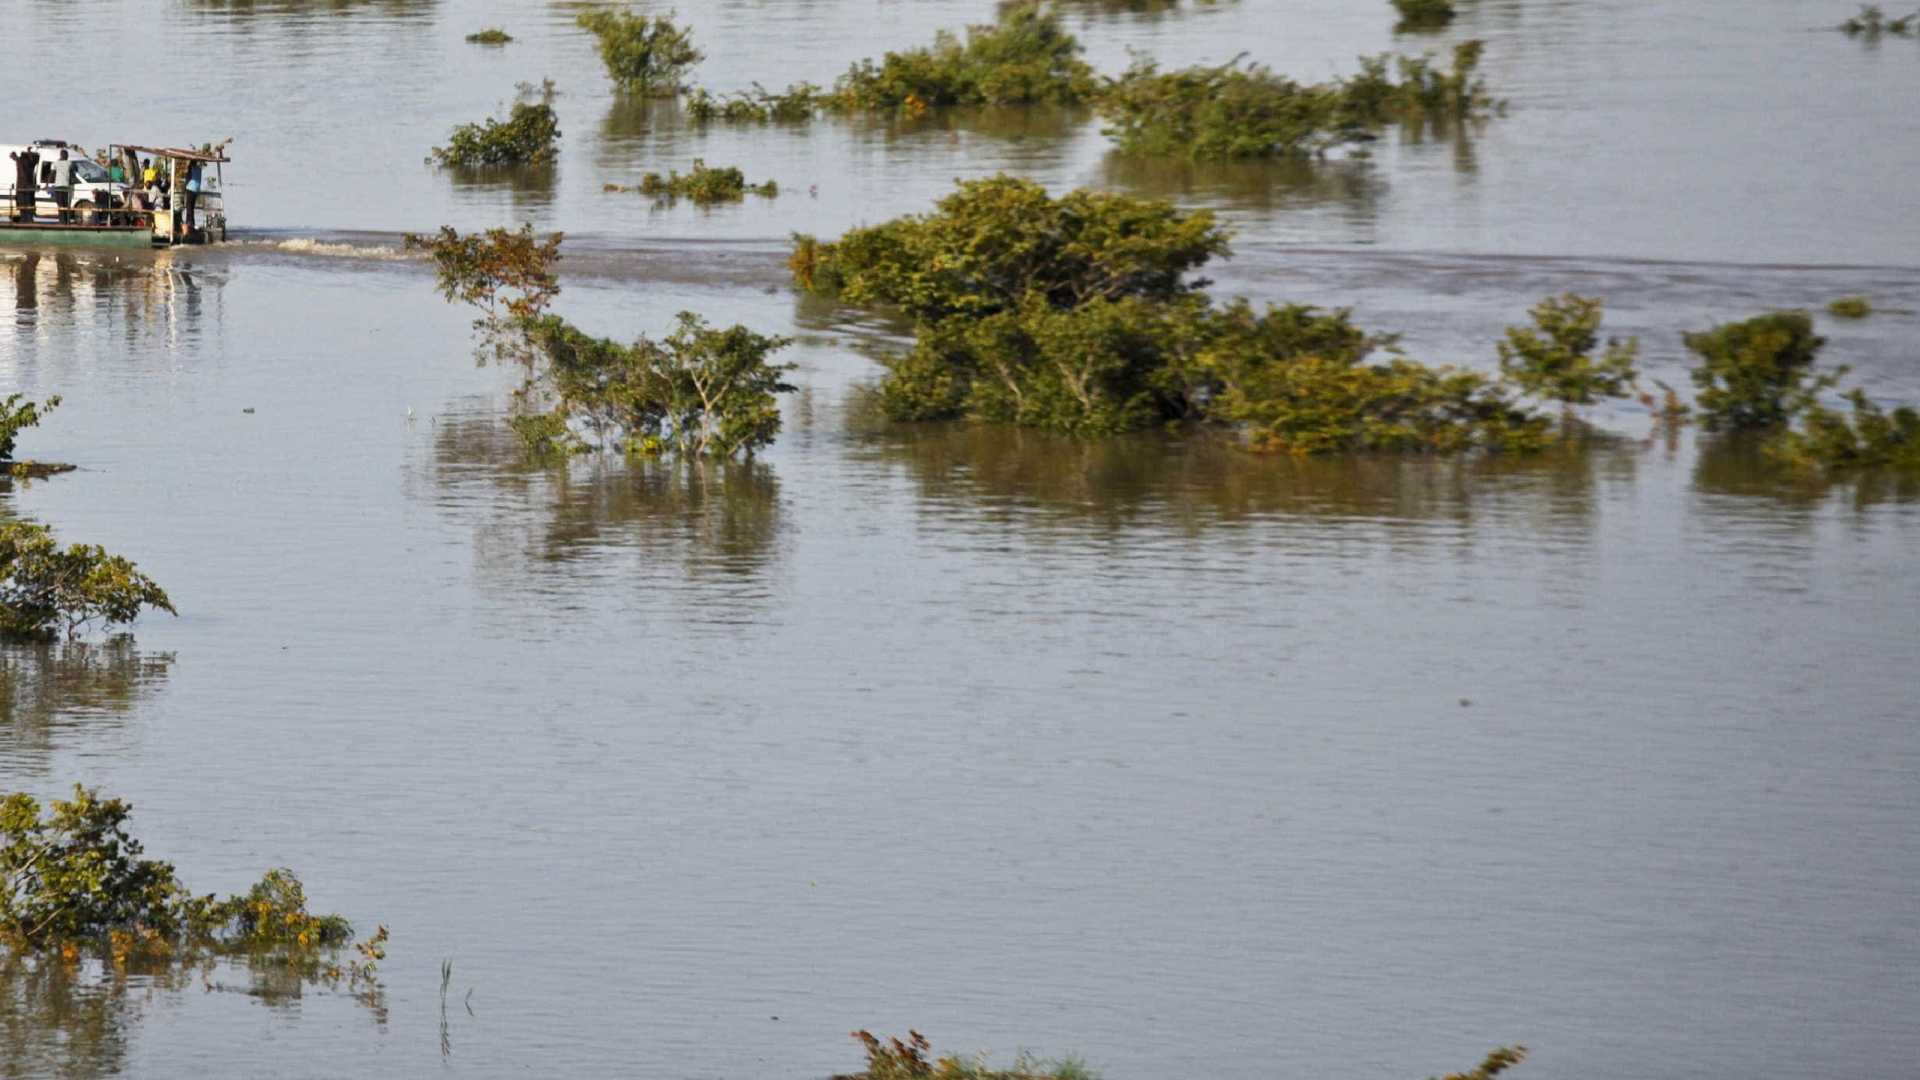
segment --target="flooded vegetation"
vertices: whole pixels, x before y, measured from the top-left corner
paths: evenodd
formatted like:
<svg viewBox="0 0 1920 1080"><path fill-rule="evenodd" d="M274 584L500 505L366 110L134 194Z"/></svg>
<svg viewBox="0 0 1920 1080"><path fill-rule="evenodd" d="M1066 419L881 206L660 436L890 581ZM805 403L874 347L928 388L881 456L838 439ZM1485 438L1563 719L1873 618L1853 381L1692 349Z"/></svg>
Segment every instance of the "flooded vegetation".
<svg viewBox="0 0 1920 1080"><path fill-rule="evenodd" d="M23 3L0 34L0 67L20 73L15 139L223 141L228 243L157 251L0 242L0 619L0 937L0 1075L661 1075L980 1080L1568 1075L1896 1076L1920 1055L1912 674L1920 660L1920 372L1913 345L1920 271L1901 223L1920 211L1903 8L1834 33L1852 7L1454 2L1443 26L1401 26L1402 4L1223 0L655 5L377 0ZM84 41L78 73L176 68L192 89L103 106L46 66Z"/></svg>

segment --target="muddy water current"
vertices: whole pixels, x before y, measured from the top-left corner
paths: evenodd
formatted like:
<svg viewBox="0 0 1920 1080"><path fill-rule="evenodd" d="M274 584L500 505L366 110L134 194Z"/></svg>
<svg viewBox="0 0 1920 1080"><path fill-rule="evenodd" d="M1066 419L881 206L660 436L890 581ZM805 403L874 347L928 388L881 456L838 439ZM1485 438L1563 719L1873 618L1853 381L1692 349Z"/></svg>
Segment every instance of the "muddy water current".
<svg viewBox="0 0 1920 1080"><path fill-rule="evenodd" d="M299 869L316 906L394 931L378 1007L246 969L53 977L0 963L0 1074L26 1076L505 1076L818 1077L859 1064L848 1029L926 1030L941 1049L1082 1054L1109 1079L1430 1076L1512 1041L1535 1049L1519 1076L1907 1077L1920 1059L1920 482L1876 475L1825 486L1784 480L1740 446L1656 430L1637 403L1599 411L1617 444L1533 461L1270 460L1210 440L1146 436L1088 444L998 429L887 425L864 396L902 326L793 294L783 275L784 238L920 210L956 178L1006 170L1214 206L1239 230L1234 258L1209 270L1221 293L1349 307L1420 358L1489 367L1496 336L1541 295L1571 289L1608 298L1610 331L1639 336L1648 375L1685 387L1683 330L1853 293L1920 310L1920 120L1910 106L1920 42L1826 34L1847 5L1467 0L1447 33L1395 39L1385 3L1271 1L1075 14L1069 22L1108 71L1138 48L1177 64L1250 55L1303 78L1350 72L1354 55L1482 37L1508 115L1465 137L1379 143L1368 161L1226 169L1145 165L1109 156L1094 119L1056 113L696 131L667 107L615 101L565 3L21 3L0 32L12 136L171 143L236 136L228 193L239 243L157 255L0 249L0 392L66 400L21 450L81 471L0 489L0 513L135 557L179 604L122 640L0 648L0 788L55 796L81 782L130 798L138 835L198 889L238 890L275 864ZM752 464L526 463L502 423L514 373L473 365L467 321L396 248L400 230L522 221L569 231L562 312L601 334L660 332L680 309L796 337L782 438ZM710 56L698 78L718 88L828 80L849 62L991 14L991 3L723 2L684 6ZM564 155L542 174L451 178L419 164L426 147L543 75L559 81ZM1920 316L1900 312L1820 328L1876 396L1920 400ZM599 190L699 156L781 182L779 200L699 212ZM167 85L122 95L113 73L166 70L166 56L193 61ZM50 55L86 57L102 77L44 78ZM460 41L488 24L520 39L498 51Z"/></svg>

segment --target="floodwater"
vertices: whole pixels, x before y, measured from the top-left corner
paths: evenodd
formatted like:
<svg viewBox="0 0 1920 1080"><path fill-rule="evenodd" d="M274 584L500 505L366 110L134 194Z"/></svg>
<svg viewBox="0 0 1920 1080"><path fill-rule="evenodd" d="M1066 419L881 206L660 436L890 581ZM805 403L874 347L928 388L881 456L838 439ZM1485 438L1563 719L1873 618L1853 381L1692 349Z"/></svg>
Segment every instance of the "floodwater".
<svg viewBox="0 0 1920 1080"><path fill-rule="evenodd" d="M1684 387L1683 330L1853 293L1920 310L1920 118L1909 105L1920 43L1817 33L1849 5L1471 0L1446 34L1394 39L1385 3L1269 0L1072 16L1096 63L1112 70L1136 47L1178 64L1247 52L1293 75L1336 75L1358 54L1487 38L1487 78L1511 110L1469 138L1383 143L1368 162L1200 170L1112 159L1092 120L1056 114L701 132L611 98L566 3L19 2L8 7L0 52L13 136L179 142L236 137L228 197L243 243L158 255L0 250L0 392L66 398L21 450L82 471L0 490L0 512L133 557L169 589L182 615L143 619L129 640L0 649L0 789L57 795L77 781L130 798L138 835L198 890L239 890L274 864L298 869L317 907L394 931L378 1006L245 970L59 976L0 961L0 1074L24 1076L624 1076L817 1078L859 1064L848 1029L925 1030L942 1050L1082 1054L1109 1079L1430 1076L1512 1041L1535 1050L1517 1076L1907 1077L1920 1057L1920 482L1876 475L1825 487L1781 481L1738 446L1655 432L1637 404L1602 411L1619 444L1533 462L1273 461L1197 438L1075 442L1004 430L886 425L862 397L899 327L792 294L782 274L783 238L921 210L955 178L1012 169L1055 185L1100 184L1220 208L1241 234L1218 291L1347 307L1421 358L1490 365L1495 337L1541 295L1569 288L1609 298L1609 330L1639 335L1650 375ZM467 322L394 247L399 230L518 222L569 231L564 314L609 335L661 331L679 309L797 337L785 433L753 464L524 463L501 424L513 373L472 364ZM829 79L849 62L991 14L988 1L688 4L715 88ZM419 164L428 144L544 75L558 80L565 154L541 176L448 177ZM599 190L699 156L781 182L780 200L700 212ZM1920 315L1820 325L1876 396L1920 400ZM56 54L97 64L99 85L41 77ZM498 51L460 41L487 24L521 39ZM123 95L111 73L170 72L188 66Z"/></svg>

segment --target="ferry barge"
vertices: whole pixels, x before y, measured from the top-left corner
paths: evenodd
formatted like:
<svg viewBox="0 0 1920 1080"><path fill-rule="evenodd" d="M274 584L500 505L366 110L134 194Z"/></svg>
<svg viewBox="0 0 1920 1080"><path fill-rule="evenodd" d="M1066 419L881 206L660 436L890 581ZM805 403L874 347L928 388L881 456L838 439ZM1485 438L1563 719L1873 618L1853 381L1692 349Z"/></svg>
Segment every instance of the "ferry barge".
<svg viewBox="0 0 1920 1080"><path fill-rule="evenodd" d="M71 245L139 248L218 243L226 239L222 167L229 162L224 144L197 149L112 143L101 156L120 167L117 175L77 144L51 139L0 147L0 245ZM67 166L69 185L55 188L56 161ZM145 178L151 163L152 179Z"/></svg>

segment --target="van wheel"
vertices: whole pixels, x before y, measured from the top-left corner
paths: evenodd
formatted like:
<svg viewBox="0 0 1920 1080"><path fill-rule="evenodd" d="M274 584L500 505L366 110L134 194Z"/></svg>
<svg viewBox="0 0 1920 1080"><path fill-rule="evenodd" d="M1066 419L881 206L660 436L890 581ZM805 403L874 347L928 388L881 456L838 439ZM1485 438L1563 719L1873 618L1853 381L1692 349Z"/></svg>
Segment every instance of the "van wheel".
<svg viewBox="0 0 1920 1080"><path fill-rule="evenodd" d="M96 224L96 216L94 212L94 203L89 200L83 200L73 205L74 217L78 224L91 225Z"/></svg>

